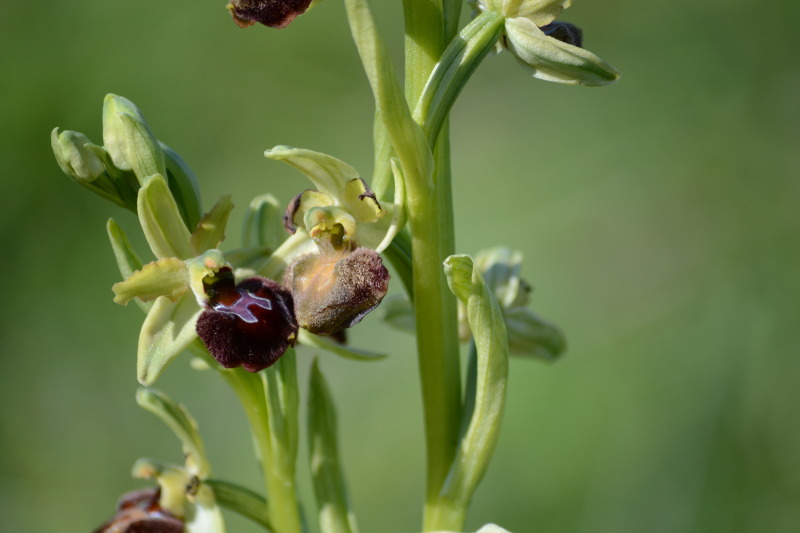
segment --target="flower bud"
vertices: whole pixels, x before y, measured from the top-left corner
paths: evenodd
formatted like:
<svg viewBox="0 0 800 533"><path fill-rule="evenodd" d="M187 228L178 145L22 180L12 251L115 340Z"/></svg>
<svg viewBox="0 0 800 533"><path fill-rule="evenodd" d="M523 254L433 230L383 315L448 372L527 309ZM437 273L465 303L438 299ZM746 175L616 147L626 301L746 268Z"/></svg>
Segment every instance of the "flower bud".
<svg viewBox="0 0 800 533"><path fill-rule="evenodd" d="M296 317L299 326L313 333L324 335L331 335L356 324L380 303L387 292L390 277L378 254L373 249L363 248L337 250L330 244L323 244L321 253L301 256L287 269L283 284L290 290L294 300Z"/></svg>
<svg viewBox="0 0 800 533"><path fill-rule="evenodd" d="M103 138L105 147L111 157L114 165L121 170L132 170L141 184L149 176L156 174L167 176L165 157L158 141L138 107L126 98L109 93L105 98L103 112Z"/></svg>
<svg viewBox="0 0 800 533"><path fill-rule="evenodd" d="M309 7L311 0L231 0L227 7L231 14L235 23L242 28L249 27L257 22L273 28L284 28L298 16L304 13Z"/></svg>
<svg viewBox="0 0 800 533"><path fill-rule="evenodd" d="M159 501L160 494L158 489L146 489L125 494L118 503L116 515L108 522L96 529L93 533L180 533L185 530L183 522L167 511L161 508Z"/></svg>
<svg viewBox="0 0 800 533"><path fill-rule="evenodd" d="M234 286L232 276L220 275L206 287L209 308L203 312L197 320L196 331L209 351L222 366L229 368L241 366L251 372L257 372L273 364L295 342L298 326L295 319L291 294L273 281L262 277L249 278Z"/></svg>
<svg viewBox="0 0 800 533"><path fill-rule="evenodd" d="M90 139L81 133L68 130L60 133L56 127L51 134L51 142L55 157L62 171L70 177L78 181L94 181L106 171L101 159L93 149L101 149L92 144Z"/></svg>

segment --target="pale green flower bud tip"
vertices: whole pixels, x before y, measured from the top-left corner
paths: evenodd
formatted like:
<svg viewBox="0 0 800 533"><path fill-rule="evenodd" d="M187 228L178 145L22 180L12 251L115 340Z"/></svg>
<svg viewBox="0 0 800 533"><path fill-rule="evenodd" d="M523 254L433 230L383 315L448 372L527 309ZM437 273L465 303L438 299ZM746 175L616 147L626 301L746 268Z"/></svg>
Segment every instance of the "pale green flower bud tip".
<svg viewBox="0 0 800 533"><path fill-rule="evenodd" d="M89 138L78 132L67 130L60 133L56 127L51 133L51 142L55 157L60 167L65 174L78 181L92 182L105 172L105 168L101 159L91 147L94 147Z"/></svg>
<svg viewBox="0 0 800 533"><path fill-rule="evenodd" d="M126 98L113 94L109 94L104 98L103 117L103 138L104 144L115 166L121 170L134 171L141 184L147 176L155 174L167 176L165 158L158 141L138 107Z"/></svg>

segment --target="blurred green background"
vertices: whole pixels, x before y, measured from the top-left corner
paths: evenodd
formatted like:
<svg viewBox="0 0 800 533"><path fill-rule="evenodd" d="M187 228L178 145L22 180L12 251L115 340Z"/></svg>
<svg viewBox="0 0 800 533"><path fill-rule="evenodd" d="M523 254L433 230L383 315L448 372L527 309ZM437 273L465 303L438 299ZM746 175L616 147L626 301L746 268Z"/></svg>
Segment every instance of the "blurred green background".
<svg viewBox="0 0 800 533"><path fill-rule="evenodd" d="M504 429L490 470L476 496L468 526L494 521L516 533L800 532L800 180L800 61L799 4L783 3L767 14L762 4L737 0L651 2L583 0L561 17L584 28L586 45L624 73L620 83L604 89L565 87L530 79L507 53L487 59L453 111L453 145L458 252L471 253L500 242L525 251L525 276L535 287L533 307L565 328L570 351L555 364L513 359ZM200 177L206 207L228 192L236 204L227 246L236 247L243 208L254 195L270 191L285 201L308 184L301 175L260 155L267 147L286 143L334 154L370 175L372 105L339 1L328 0L283 31L236 28L219 1L0 2L0 160L3 166L0 217L4 285L0 326L0 530L18 533L89 531L111 515L117 496L143 484L128 477L131 464L141 455L179 463L180 446L160 422L135 406L135 346L142 317L137 307L113 305L110 287L119 277L103 227L109 215L138 237L135 218L71 183L61 174L50 152L48 135L53 126L81 131L100 143L102 98L108 91L124 95L140 105L157 135L183 155ZM411 338L385 327L376 312L352 332L352 344L389 351L391 359L366 365L325 356L322 362L338 402L343 455L362 532L418 532L424 473L419 393ZM181 356L157 385L187 405L199 421L217 476L261 488L244 417L231 393L212 373L195 373ZM399 2L373 2L395 54L400 57L402 32ZM301 375L305 377L312 352L300 352ZM234 516L230 531L255 531Z"/></svg>

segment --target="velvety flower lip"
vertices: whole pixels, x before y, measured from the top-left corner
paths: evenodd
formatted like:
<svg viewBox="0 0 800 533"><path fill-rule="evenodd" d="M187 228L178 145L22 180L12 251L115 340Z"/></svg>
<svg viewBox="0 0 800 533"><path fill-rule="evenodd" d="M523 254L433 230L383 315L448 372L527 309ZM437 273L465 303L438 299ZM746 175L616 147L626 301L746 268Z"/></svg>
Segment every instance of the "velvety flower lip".
<svg viewBox="0 0 800 533"><path fill-rule="evenodd" d="M257 22L272 28L284 28L298 16L304 13L309 7L311 0L232 0L227 6L236 24L243 28L251 26Z"/></svg>
<svg viewBox="0 0 800 533"><path fill-rule="evenodd" d="M275 363L282 354L295 343L298 326L294 314L294 308L291 294L273 281L263 277L251 277L234 286L231 278L226 278L211 289L207 308L198 319L196 329L198 335L217 361L226 368L241 366L251 372L257 372Z"/></svg>

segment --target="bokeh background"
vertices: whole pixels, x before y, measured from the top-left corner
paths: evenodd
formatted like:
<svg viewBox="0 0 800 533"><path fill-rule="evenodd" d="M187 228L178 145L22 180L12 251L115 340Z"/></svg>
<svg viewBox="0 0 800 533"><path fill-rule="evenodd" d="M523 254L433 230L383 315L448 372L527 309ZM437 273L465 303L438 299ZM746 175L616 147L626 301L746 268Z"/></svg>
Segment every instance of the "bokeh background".
<svg viewBox="0 0 800 533"><path fill-rule="evenodd" d="M533 308L562 326L569 337L569 353L555 364L513 359L504 429L490 470L476 496L469 520L471 530L492 520L517 533L800 532L800 149L800 40L798 3L767 6L741 0L650 2L607 0L579 2L561 17L584 28L587 46L624 72L620 83L604 89L565 87L530 79L507 53L487 59L455 107L452 121L458 251L468 254L502 242L525 252L524 276L535 286ZM111 215L141 244L134 217L76 186L60 173L49 150L49 132L55 126L80 131L101 142L101 105L106 92L120 93L139 104L158 136L184 156L200 178L206 206L230 192L236 204L227 246L236 247L243 208L257 193L272 192L284 201L306 186L303 176L261 156L264 149L281 143L335 154L370 175L372 105L339 1L328 0L283 31L235 28L220 1L157 1L0 2L0 160L2 164L0 214L3 284L0 317L0 530L17 533L89 531L111 515L117 495L143 485L129 476L130 465L141 455L179 463L180 447L165 426L135 405L135 345L142 317L137 307L113 305L110 286L119 279L103 226ZM352 343L392 353L384 363L364 364L322 356L339 408L342 448L355 507L364 532L418 532L424 471L420 404L412 339L386 327L376 312L352 332ZM157 385L187 405L198 420L218 476L261 488L245 420L231 392L212 374L193 371L181 356ZM397 58L403 45L399 2L372 2ZM233 516L230 531L256 531ZM314 353L300 352L302 377ZM305 456L301 454L301 481L306 497Z"/></svg>

